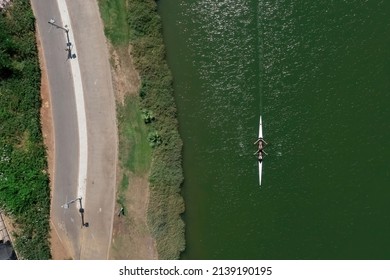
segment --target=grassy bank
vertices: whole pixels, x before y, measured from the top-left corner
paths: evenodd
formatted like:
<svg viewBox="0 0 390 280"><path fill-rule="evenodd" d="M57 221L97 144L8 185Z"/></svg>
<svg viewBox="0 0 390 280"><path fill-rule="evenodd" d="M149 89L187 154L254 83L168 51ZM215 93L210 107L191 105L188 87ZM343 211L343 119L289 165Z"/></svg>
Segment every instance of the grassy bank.
<svg viewBox="0 0 390 280"><path fill-rule="evenodd" d="M119 130L122 135L126 135L127 139L122 139L120 145L132 145L138 143L126 158L121 158L122 165L129 159L131 163L128 168L138 169L143 163L131 158L131 153L148 156L148 152L142 151L142 145L147 144L151 149L151 156L147 172L142 170L149 175L150 189L150 198L148 210L148 224L153 236L157 242L158 255L160 259L176 259L184 248L184 224L179 215L185 210L183 200L179 193L181 184L183 180L181 160L182 143L178 131L178 125L176 117L176 107L173 96L172 77L165 59L165 49L162 34L162 23L157 11L156 1L151 0L98 0L105 25L105 33L115 48L131 45L131 56L141 80L138 98L126 98L124 107L120 109L120 125ZM131 133L122 133L127 123L136 123L140 117L144 120L138 132L134 128ZM136 111L135 115L130 115L126 118L122 118L128 110ZM129 107L128 102L132 103L134 107ZM133 139L136 134L139 142Z"/></svg>
<svg viewBox="0 0 390 280"><path fill-rule="evenodd" d="M29 2L25 0L14 0L11 8L0 14L0 151L0 207L17 222L18 232L14 244L20 256L25 259L50 259L50 253L48 240L49 230L49 220L50 198L48 182L46 155L40 125L40 72L35 37L34 17Z"/></svg>

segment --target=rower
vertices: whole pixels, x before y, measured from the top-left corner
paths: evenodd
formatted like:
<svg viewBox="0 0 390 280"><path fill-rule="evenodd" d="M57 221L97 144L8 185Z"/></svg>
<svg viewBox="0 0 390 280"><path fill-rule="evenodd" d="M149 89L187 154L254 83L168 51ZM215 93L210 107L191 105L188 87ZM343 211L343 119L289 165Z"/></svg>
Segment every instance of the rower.
<svg viewBox="0 0 390 280"><path fill-rule="evenodd" d="M268 155L264 150L260 150L258 155L258 159L260 163L262 162L263 158L264 155Z"/></svg>
<svg viewBox="0 0 390 280"><path fill-rule="evenodd" d="M268 155L264 150L263 147L259 147L259 149L253 154L255 155L259 156L258 157L259 162L262 162L264 154L265 155L269 156Z"/></svg>
<svg viewBox="0 0 390 280"><path fill-rule="evenodd" d="M260 142L265 145L267 145L267 142L264 141L262 137L258 138L254 144L256 144Z"/></svg>
<svg viewBox="0 0 390 280"><path fill-rule="evenodd" d="M263 148L259 149L252 155L259 155L259 156L263 154L268 156L268 155L263 149Z"/></svg>
<svg viewBox="0 0 390 280"><path fill-rule="evenodd" d="M254 154L254 155L258 155L258 158L261 163L263 156L264 155L268 155L264 150L264 148L267 144L268 143L264 141L262 137L259 137L255 143L253 144L258 144L258 149Z"/></svg>

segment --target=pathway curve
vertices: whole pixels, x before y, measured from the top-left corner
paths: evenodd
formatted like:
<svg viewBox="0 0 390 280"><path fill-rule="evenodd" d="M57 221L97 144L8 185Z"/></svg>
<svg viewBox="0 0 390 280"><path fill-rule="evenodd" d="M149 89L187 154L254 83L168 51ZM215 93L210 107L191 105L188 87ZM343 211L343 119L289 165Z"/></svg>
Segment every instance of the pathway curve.
<svg viewBox="0 0 390 280"><path fill-rule="evenodd" d="M111 240L115 193L117 154L117 134L115 104L107 48L98 6L95 0L77 1L68 1L64 0L50 1L31 0L43 49L48 74L52 105L55 143L54 170L54 189L52 197L52 223L62 243L69 248L74 259L107 259ZM85 210L83 220L90 225L83 228L78 201L67 209L60 206L77 197L82 197L82 205ZM54 20L55 24L69 29L69 32L49 24L50 19ZM68 41L72 44L70 53L66 50Z"/></svg>

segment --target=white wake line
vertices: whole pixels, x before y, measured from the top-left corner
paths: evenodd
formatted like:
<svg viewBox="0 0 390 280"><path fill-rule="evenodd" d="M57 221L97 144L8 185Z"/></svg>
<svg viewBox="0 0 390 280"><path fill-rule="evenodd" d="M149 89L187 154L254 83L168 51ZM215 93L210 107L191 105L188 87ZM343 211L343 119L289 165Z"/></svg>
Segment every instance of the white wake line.
<svg viewBox="0 0 390 280"><path fill-rule="evenodd" d="M81 197L83 200L83 208L85 208L86 200L86 187L87 175L88 153L88 143L87 132L86 117L84 97L80 68L78 60L69 58L71 66L76 104L76 109L78 124L79 146L79 159L78 182L77 197ZM70 18L65 0L57 0L59 10L62 20L63 26L67 25L69 39L72 44L72 53L78 54L75 43L75 40L73 36L73 31ZM65 40L67 40L66 33L65 34Z"/></svg>

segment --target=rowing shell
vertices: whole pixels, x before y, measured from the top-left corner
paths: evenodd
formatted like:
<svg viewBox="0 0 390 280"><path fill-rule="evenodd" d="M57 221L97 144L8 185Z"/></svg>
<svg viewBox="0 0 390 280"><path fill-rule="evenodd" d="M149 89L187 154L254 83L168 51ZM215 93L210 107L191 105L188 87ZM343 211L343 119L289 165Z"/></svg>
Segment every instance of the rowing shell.
<svg viewBox="0 0 390 280"><path fill-rule="evenodd" d="M262 177L262 161L260 161L258 160L259 176L259 184L261 187ZM263 138L262 125L262 119L260 115L259 128L259 136L258 134L259 139Z"/></svg>

